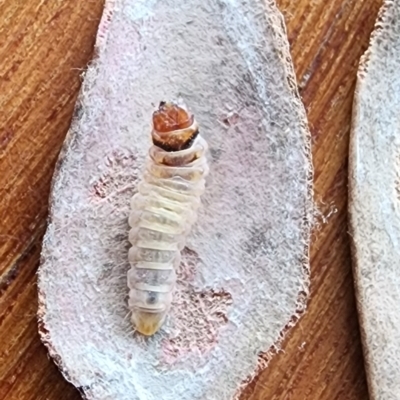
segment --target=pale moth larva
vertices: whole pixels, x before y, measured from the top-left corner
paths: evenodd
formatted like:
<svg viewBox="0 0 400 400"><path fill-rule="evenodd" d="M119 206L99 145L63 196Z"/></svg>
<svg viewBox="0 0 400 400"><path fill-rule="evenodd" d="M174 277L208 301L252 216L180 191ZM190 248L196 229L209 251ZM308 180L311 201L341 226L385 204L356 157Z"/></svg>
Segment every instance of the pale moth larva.
<svg viewBox="0 0 400 400"><path fill-rule="evenodd" d="M174 103L161 102L158 110L153 113L152 146L149 151L142 182L138 185L138 193L132 197L129 221L130 228L129 240L132 245L129 251L129 260L131 267L128 273L129 303L132 323L137 331L148 336L157 332L163 323L171 305L173 291L176 279L175 268L179 265L181 257L180 251L184 248L186 238L196 218L201 196L205 187L205 177L209 171L206 158L207 142L200 136L198 125L193 116L185 108Z"/></svg>

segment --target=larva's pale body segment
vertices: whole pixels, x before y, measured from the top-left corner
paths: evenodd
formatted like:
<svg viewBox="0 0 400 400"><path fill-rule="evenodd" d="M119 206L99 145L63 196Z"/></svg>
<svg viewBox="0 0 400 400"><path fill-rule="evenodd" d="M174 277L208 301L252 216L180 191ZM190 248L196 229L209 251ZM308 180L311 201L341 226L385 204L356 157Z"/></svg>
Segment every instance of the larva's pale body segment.
<svg viewBox="0 0 400 400"><path fill-rule="evenodd" d="M184 247L187 235L196 219L201 196L205 188L205 177L208 172L206 155L207 143L200 135L196 121L185 109L172 103L161 103L159 108L153 115L152 147L149 152L142 181L138 186L138 193L132 197L129 221L130 228L129 240L132 245L129 251L129 260L131 267L128 273L129 303L132 322L136 331L148 336L157 332L163 323L171 305L176 278L175 270L180 262L181 256L180 252Z"/></svg>

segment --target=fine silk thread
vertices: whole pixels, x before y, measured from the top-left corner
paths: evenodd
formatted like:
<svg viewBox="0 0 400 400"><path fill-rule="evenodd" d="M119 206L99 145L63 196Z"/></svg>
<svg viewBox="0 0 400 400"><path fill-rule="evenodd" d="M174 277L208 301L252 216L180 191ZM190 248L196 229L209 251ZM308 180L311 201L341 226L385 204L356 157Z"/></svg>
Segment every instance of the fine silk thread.
<svg viewBox="0 0 400 400"><path fill-rule="evenodd" d="M153 130L152 134L153 144L149 151L142 181L138 187L138 193L132 197L129 221L130 228L129 240L132 245L128 256L131 267L128 273L129 303L132 323L137 331L148 336L157 332L164 322L171 305L176 278L175 270L179 265L181 258L181 251L185 245L186 239L197 217L197 210L200 205L200 198L205 188L205 178L209 170L206 157L207 143L199 134L197 123L185 109L172 103L160 103L160 108L153 116ZM159 127L160 120L165 123Z"/></svg>

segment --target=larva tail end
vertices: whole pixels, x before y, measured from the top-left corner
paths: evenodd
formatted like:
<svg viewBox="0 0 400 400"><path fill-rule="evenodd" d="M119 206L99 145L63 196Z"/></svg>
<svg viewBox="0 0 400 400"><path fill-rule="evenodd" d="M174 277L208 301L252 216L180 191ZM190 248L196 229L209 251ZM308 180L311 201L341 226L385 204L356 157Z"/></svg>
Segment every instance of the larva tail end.
<svg viewBox="0 0 400 400"><path fill-rule="evenodd" d="M166 312L148 312L142 311L136 310L138 311L133 312L131 317L132 323L137 331L141 334L147 336L151 336L157 332L160 329L164 322L166 317Z"/></svg>

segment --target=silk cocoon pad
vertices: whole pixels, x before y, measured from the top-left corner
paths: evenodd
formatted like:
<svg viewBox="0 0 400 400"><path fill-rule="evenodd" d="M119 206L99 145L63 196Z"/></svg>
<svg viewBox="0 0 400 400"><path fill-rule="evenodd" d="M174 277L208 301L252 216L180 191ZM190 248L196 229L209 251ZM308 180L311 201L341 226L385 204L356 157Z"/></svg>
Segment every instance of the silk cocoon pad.
<svg viewBox="0 0 400 400"><path fill-rule="evenodd" d="M244 381L255 374L259 365L259 355L278 343L305 309L309 276L308 251L312 211L310 144L305 112L297 91L283 20L274 3L253 0L117 1L107 2L97 41L97 56L86 73L75 115L54 176L49 224L44 240L39 280L39 315L41 336L64 375L90 399L137 400L169 399L192 400L231 399L239 394ZM133 334L127 313L128 229L129 200L136 191L146 153L150 146L150 128L151 114L160 101L181 98L193 112L210 147L210 172L198 219L188 240L179 269L177 288L169 318L160 332L148 340Z"/></svg>
<svg viewBox="0 0 400 400"><path fill-rule="evenodd" d="M357 300L369 389L371 399L380 400L398 399L400 395L400 316L399 312L400 298L400 153L400 1L385 0L382 7L371 39L370 46L361 61L359 70L353 110L353 121L349 159L349 208L351 236L353 240L352 250Z"/></svg>

